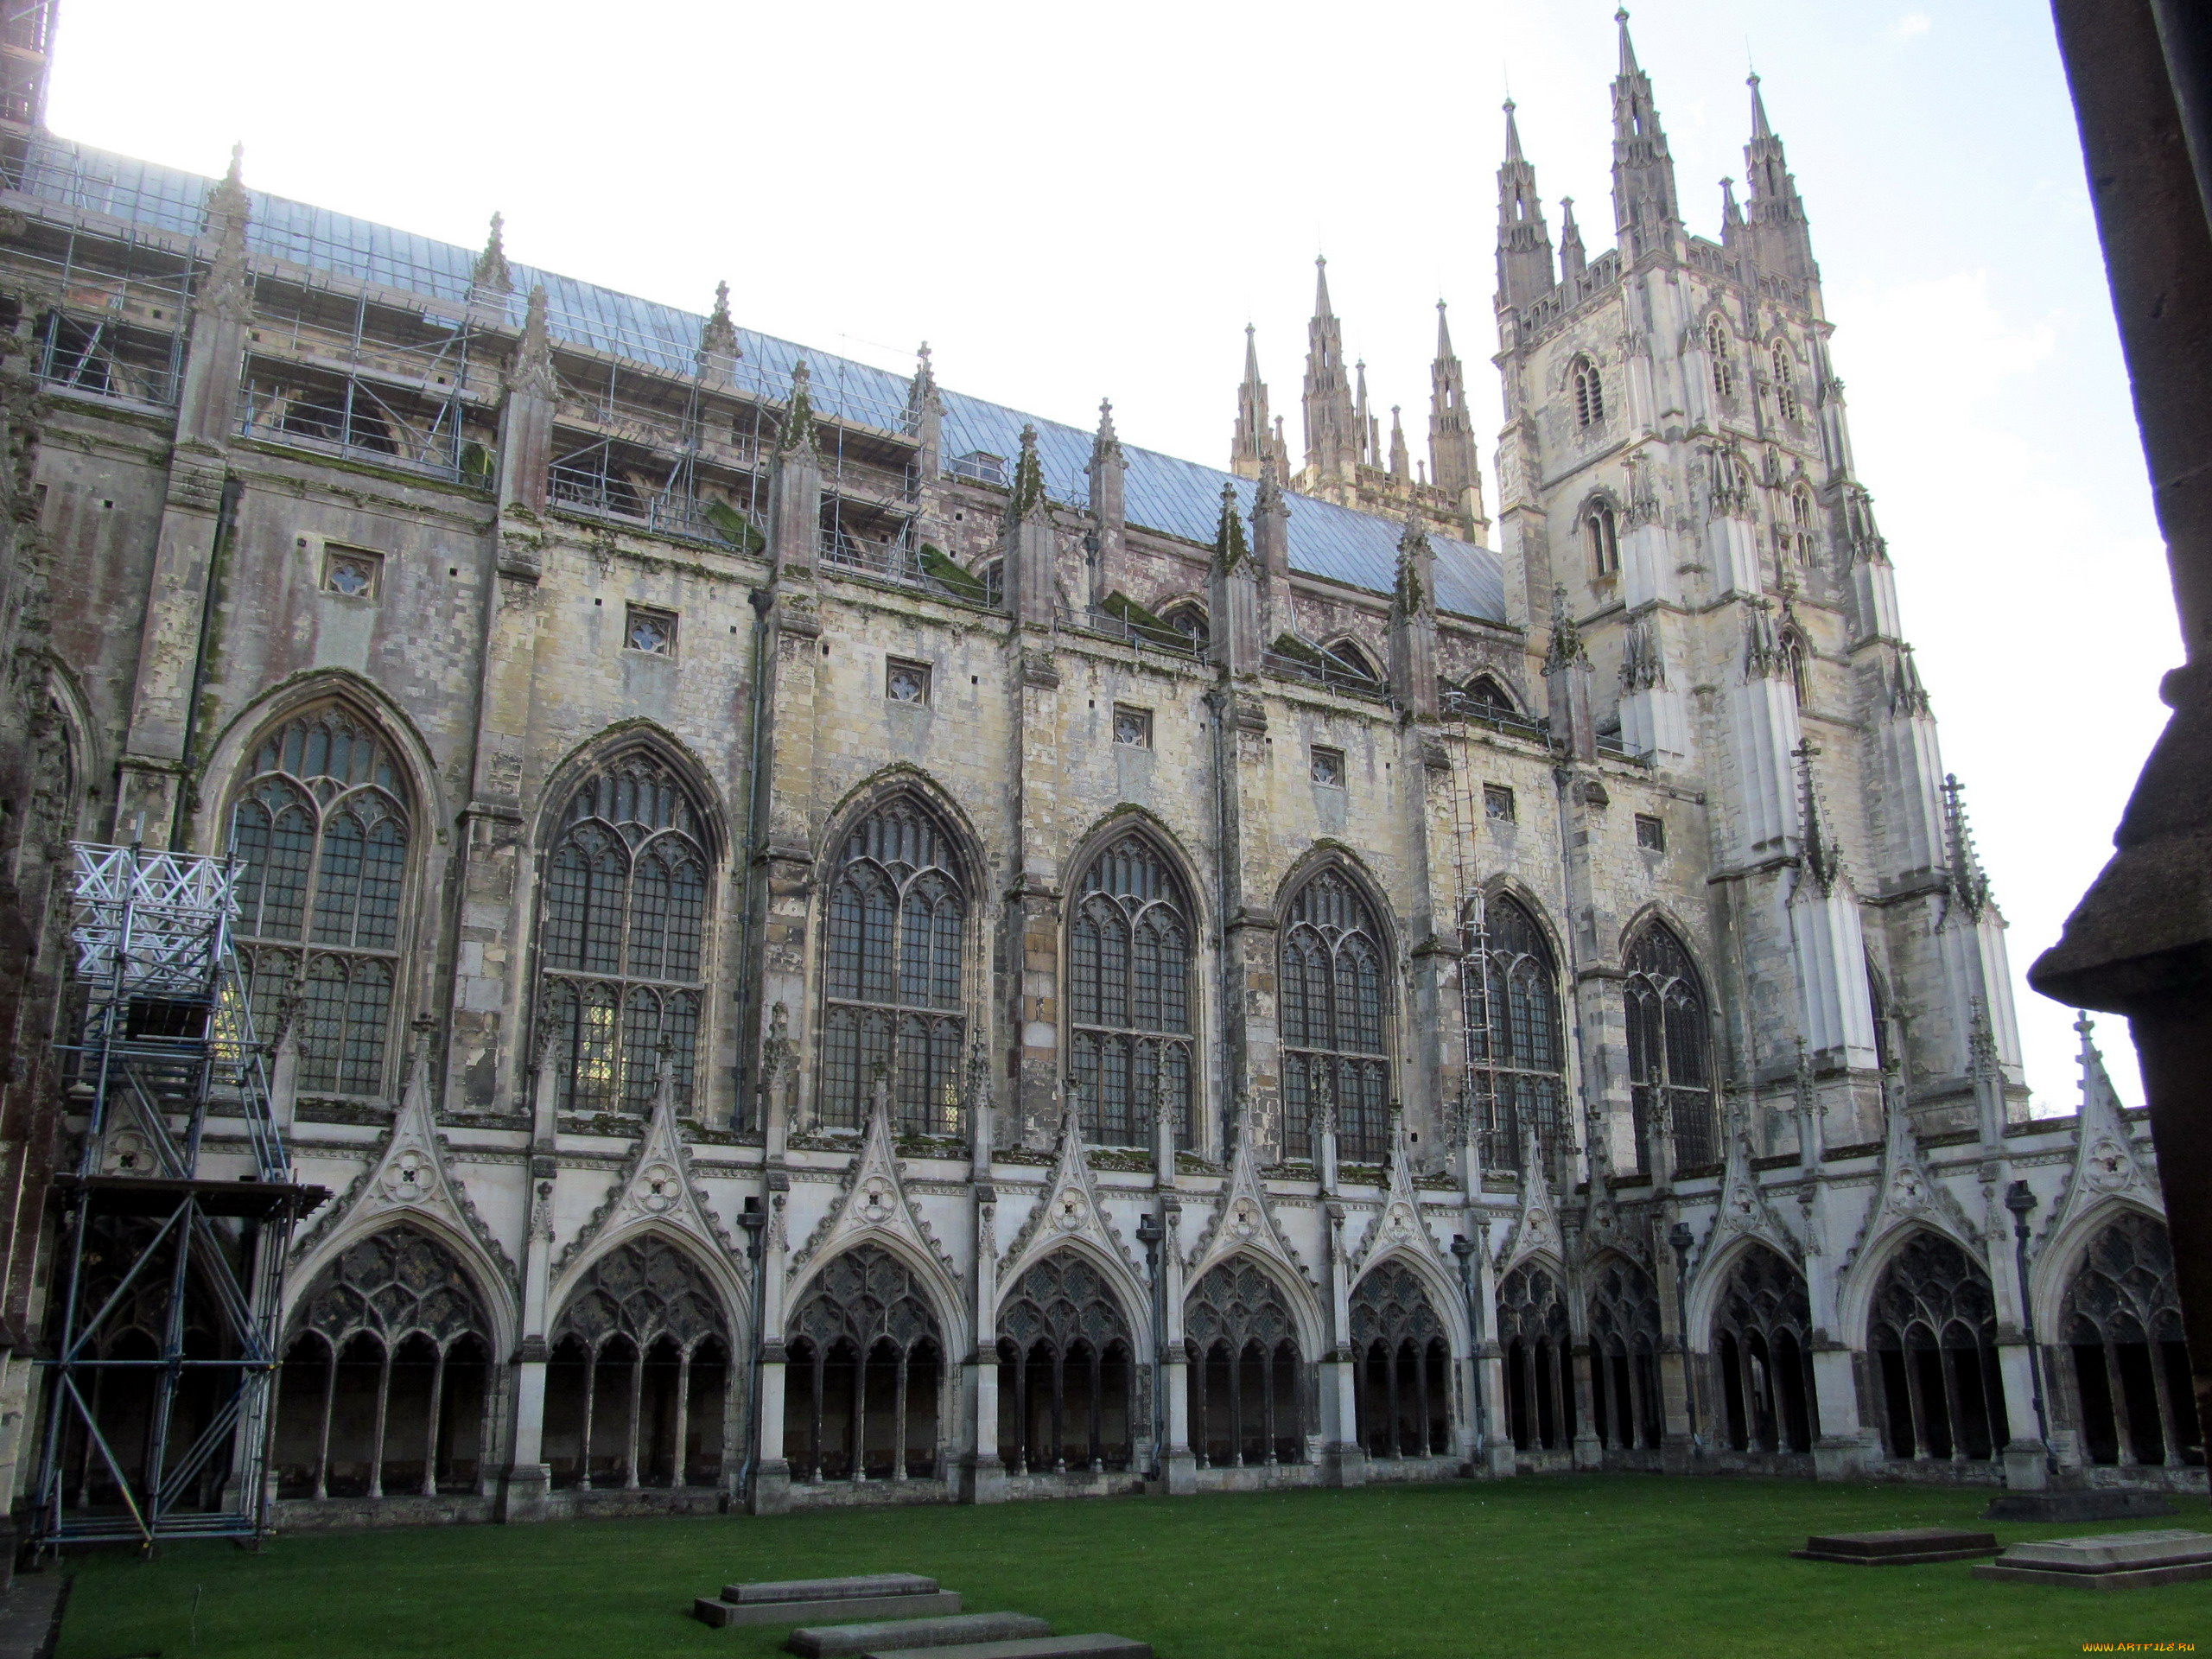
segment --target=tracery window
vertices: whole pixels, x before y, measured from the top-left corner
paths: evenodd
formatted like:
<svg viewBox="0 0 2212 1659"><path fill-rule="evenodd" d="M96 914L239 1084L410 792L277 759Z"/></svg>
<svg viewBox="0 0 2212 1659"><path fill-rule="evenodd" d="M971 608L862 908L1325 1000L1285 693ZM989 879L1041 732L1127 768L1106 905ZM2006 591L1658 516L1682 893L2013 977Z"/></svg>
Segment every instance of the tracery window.
<svg viewBox="0 0 2212 1659"><path fill-rule="evenodd" d="M1531 1262L1516 1268L1499 1285L1497 1337L1504 1355L1508 1434L1518 1450L1560 1450L1572 1446L1575 1430L1574 1394L1571 1370L1572 1339L1569 1317L1558 1281L1547 1268Z"/></svg>
<svg viewBox="0 0 2212 1659"><path fill-rule="evenodd" d="M964 954L969 904L948 835L934 815L914 798L901 797L879 808L851 829L836 859L825 910L825 1002L820 1118L830 1128L859 1128L879 1067L890 1076L896 1126L907 1133L945 1135L957 1132L960 1065L966 1035Z"/></svg>
<svg viewBox="0 0 2212 1659"><path fill-rule="evenodd" d="M1652 1126L1663 1123L1671 1135L1678 1169L1713 1165L1719 1160L1710 1058L1710 1020L1700 979L1680 939L1663 924L1653 922L1638 935L1627 953L1625 994L1632 1109L1639 1168L1647 1155Z"/></svg>
<svg viewBox="0 0 2212 1659"><path fill-rule="evenodd" d="M1341 640L1325 647L1323 652L1333 683L1336 675L1349 676L1356 685L1378 685L1381 681L1380 672L1364 652L1352 640Z"/></svg>
<svg viewBox="0 0 2212 1659"><path fill-rule="evenodd" d="M474 1491L489 1437L491 1325L474 1281L446 1245L416 1226L400 1222L349 1247L321 1272L301 1300L283 1364L273 1460L283 1496L312 1497Z"/></svg>
<svg viewBox="0 0 2212 1659"><path fill-rule="evenodd" d="M945 1352L937 1318L920 1284L905 1263L879 1246L861 1243L826 1262L804 1303L788 1322L790 1358L785 1423L785 1452L795 1477L810 1480L926 1478L939 1472L939 1409Z"/></svg>
<svg viewBox="0 0 2212 1659"><path fill-rule="evenodd" d="M1420 1278L1400 1261L1382 1263L1361 1278L1349 1299L1351 1344L1355 1357L1356 1417L1360 1443L1370 1457L1396 1459L1443 1454L1449 1449L1451 1408L1449 1348L1445 1328Z"/></svg>
<svg viewBox="0 0 2212 1659"><path fill-rule="evenodd" d="M1790 525L1786 534L1790 550L1800 564L1809 566L1815 557L1816 506L1811 490L1802 485L1791 491L1789 497Z"/></svg>
<svg viewBox="0 0 2212 1659"><path fill-rule="evenodd" d="M1564 1146L1563 1035L1558 1001L1556 966L1547 939L1526 906L1510 896L1501 895L1471 906L1465 930L1465 959L1460 980L1468 1052L1479 1094L1486 1166L1521 1169L1526 1135L1533 1132L1548 1166L1554 1166Z"/></svg>
<svg viewBox="0 0 2212 1659"><path fill-rule="evenodd" d="M1192 1447L1202 1467L1306 1462L1304 1428L1307 1382L1293 1317L1281 1289L1270 1274L1249 1257L1240 1255L1215 1265L1192 1287L1186 1297L1185 1326L1190 1355L1190 1417Z"/></svg>
<svg viewBox="0 0 2212 1659"><path fill-rule="evenodd" d="M1081 879L1069 929L1069 996L1072 1072L1083 1085L1087 1137L1103 1146L1144 1142L1152 1112L1162 1100L1173 1115L1177 1146L1191 1145L1194 1065L1192 965L1196 933L1187 894L1167 861L1146 836L1134 831L1119 836L1092 860Z"/></svg>
<svg viewBox="0 0 2212 1659"><path fill-rule="evenodd" d="M1193 652L1203 652L1209 647L1211 637L1210 621L1205 610L1194 601L1185 601L1163 613L1161 620L1167 627L1189 640Z"/></svg>
<svg viewBox="0 0 2212 1659"><path fill-rule="evenodd" d="M1391 1074L1386 1044L1390 1001L1389 966L1381 928L1367 901L1340 869L1325 868L1303 885L1289 905L1280 950L1280 998L1284 1051L1282 1075L1287 1154L1296 1158L1313 1155L1316 1116L1325 1105L1336 1113L1340 1152L1354 1159L1379 1160L1384 1154Z"/></svg>
<svg viewBox="0 0 2212 1659"><path fill-rule="evenodd" d="M1601 375L1597 365L1586 356L1577 356L1570 372L1578 425L1585 429L1603 424L1605 417L1605 397Z"/></svg>
<svg viewBox="0 0 2212 1659"><path fill-rule="evenodd" d="M1878 1365L1887 1443L1891 1457L1915 1459L1993 1459L2009 1438L1998 1363L1993 1294L1987 1275L1955 1242L1923 1230L1906 1243L1885 1268L1874 1303L1868 1342Z"/></svg>
<svg viewBox="0 0 2212 1659"><path fill-rule="evenodd" d="M1471 710L1491 718L1512 718L1517 716L1519 711L1512 697L1494 677L1485 673L1478 673L1469 682L1463 695Z"/></svg>
<svg viewBox="0 0 2212 1659"><path fill-rule="evenodd" d="M393 758L367 725L338 705L327 705L296 716L258 746L231 812L230 851L241 861L237 936L257 1033L274 1033L287 999L296 999L301 1090L372 1096L385 1091L410 831L406 791Z"/></svg>
<svg viewBox="0 0 2212 1659"><path fill-rule="evenodd" d="M1783 631L1778 642L1783 658L1794 694L1801 707L1809 703L1811 685L1809 664L1811 654L1809 645L1802 632L1793 626Z"/></svg>
<svg viewBox="0 0 2212 1659"><path fill-rule="evenodd" d="M1594 577L1603 578L1618 575L1619 569L1617 518L1611 504L1601 498L1591 503L1583 523Z"/></svg>
<svg viewBox="0 0 2212 1659"><path fill-rule="evenodd" d="M1734 397L1735 385L1734 370L1729 354L1729 338L1726 325L1717 317L1709 321L1706 333L1706 346L1710 360L1713 389L1718 398L1725 404L1732 403Z"/></svg>
<svg viewBox="0 0 2212 1659"><path fill-rule="evenodd" d="M2148 1215L2131 1211L2113 1220L2095 1236L2069 1286L2061 1315L2061 1339L2070 1351L2079 1431L2086 1459L2096 1464L2202 1465L2204 1451L2183 1332L2171 1249L2165 1226Z"/></svg>
<svg viewBox="0 0 2212 1659"><path fill-rule="evenodd" d="M703 1000L704 958L710 913L709 861L698 809L673 772L652 754L639 749L613 760L581 783L571 795L546 864L541 926L541 1020L549 1039L558 1109L564 1112L648 1111L652 1106L662 1044L669 1046L673 1096L680 1104L691 1101Z"/></svg>
<svg viewBox="0 0 2212 1659"><path fill-rule="evenodd" d="M1075 1252L1062 1250L1043 1258L1022 1274L999 1317L997 1344L1002 1382L998 1435L1000 1455L1009 1472L1131 1467L1139 1416L1134 1387L1133 1344L1122 1306L1096 1268Z"/></svg>
<svg viewBox="0 0 2212 1659"><path fill-rule="evenodd" d="M1662 1398L1657 1365L1661 1326L1656 1287L1643 1268L1620 1256L1608 1255L1597 1266L1589 1300L1589 1360L1594 1429L1605 1449L1657 1449L1662 1439Z"/></svg>
<svg viewBox="0 0 2212 1659"><path fill-rule="evenodd" d="M1794 365L1788 342L1778 337L1772 342L1770 351L1771 377L1777 408L1783 420L1796 422L1800 412L1799 400L1795 384Z"/></svg>
<svg viewBox="0 0 2212 1659"><path fill-rule="evenodd" d="M1812 1320L1806 1282L1796 1268L1771 1249L1753 1245L1736 1263L1714 1317L1715 1351L1728 1443L1738 1451L1808 1452L1812 1449L1815 1417L1810 1338Z"/></svg>
<svg viewBox="0 0 2212 1659"><path fill-rule="evenodd" d="M553 1329L546 1381L544 1452L556 1484L575 1487L713 1484L721 1473L733 1350L723 1305L696 1257L664 1238L648 1233L614 1247L599 1258L570 1296Z"/></svg>

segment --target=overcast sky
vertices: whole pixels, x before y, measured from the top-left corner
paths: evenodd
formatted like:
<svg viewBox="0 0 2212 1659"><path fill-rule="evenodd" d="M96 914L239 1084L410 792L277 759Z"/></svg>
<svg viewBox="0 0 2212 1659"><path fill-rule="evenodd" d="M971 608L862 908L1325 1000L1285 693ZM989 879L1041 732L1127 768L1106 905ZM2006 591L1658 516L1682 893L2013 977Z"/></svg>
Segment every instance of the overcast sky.
<svg viewBox="0 0 2212 1659"><path fill-rule="evenodd" d="M828 6L384 0L367 9L264 0L62 0L49 118L62 135L186 168L217 173L238 139L254 187L474 246L497 208L516 259L696 309L727 277L740 324L905 372L925 338L945 385L1085 427L1109 395L1126 442L1225 465L1247 321L1293 444L1314 252L1326 251L1335 305L1382 407L1402 402L1420 452L1437 298L1448 300L1488 460L1498 408L1491 306L1500 104L1510 85L1541 191L1575 198L1592 253L1608 245L1611 3L1330 5L1123 0L1111 7L856 0ZM2180 652L2050 16L2037 1L1641 0L1632 21L1694 232L1717 235L1719 177L1742 175L1751 61L1809 210L1859 464L1894 556L1905 618L2006 918L2016 978L2044 947L2109 851L2109 834L2163 715L2155 687ZM2017 986L2037 1109L2069 1110L2076 1091L2072 1014ZM2141 1099L2123 1025L2099 1029L2124 1098Z"/></svg>

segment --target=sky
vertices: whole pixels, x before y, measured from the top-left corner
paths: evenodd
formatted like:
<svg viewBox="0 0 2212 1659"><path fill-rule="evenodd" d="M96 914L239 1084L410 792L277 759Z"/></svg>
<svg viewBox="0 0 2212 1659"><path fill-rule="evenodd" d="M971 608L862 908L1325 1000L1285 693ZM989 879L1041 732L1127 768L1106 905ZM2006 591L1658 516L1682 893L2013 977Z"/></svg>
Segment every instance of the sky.
<svg viewBox="0 0 2212 1659"><path fill-rule="evenodd" d="M499 210L515 259L700 311L724 278L740 324L902 372L926 339L944 385L1086 428L1109 396L1124 442L1225 466L1248 321L1293 443L1315 253L1326 252L1333 303L1381 407L1402 403L1420 451L1438 298L1446 300L1487 458L1495 436L1494 187L1509 87L1542 192L1573 197L1592 253L1608 244L1612 3L1370 0L1360 6L1122 0L1112 6L848 0L836 7L638 0L619 8L514 0L383 0L370 9L274 0L61 0L48 118L61 135L181 168L217 174L238 140L253 187L472 246ZM2039 1113L2070 1110L2079 1089L2072 1014L2029 992L2023 977L2110 852L2109 835L2164 715L2156 685L2181 653L2050 17L2037 0L1841 5L1795 0L1638 0L1631 20L1694 232L1717 235L1720 177L1742 175L1752 64L1810 214L1858 461L1894 558L1904 618L2009 930L2029 1081ZM2106 1019L2097 1034L2124 1099L2142 1099L2124 1024Z"/></svg>

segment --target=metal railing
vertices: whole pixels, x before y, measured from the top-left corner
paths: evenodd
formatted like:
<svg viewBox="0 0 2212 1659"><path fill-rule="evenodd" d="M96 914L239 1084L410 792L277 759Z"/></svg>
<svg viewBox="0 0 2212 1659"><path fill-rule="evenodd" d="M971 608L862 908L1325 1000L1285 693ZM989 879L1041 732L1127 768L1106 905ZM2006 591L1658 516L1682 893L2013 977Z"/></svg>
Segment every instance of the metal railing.
<svg viewBox="0 0 2212 1659"><path fill-rule="evenodd" d="M1299 680L1344 695L1376 702L1389 702L1389 689L1382 682L1350 669L1327 662L1312 660L1270 650L1262 656L1262 671L1281 677Z"/></svg>
<svg viewBox="0 0 2212 1659"><path fill-rule="evenodd" d="M1153 650L1194 661L1204 658L1207 650L1207 641L1166 626L1143 622L1092 605L1079 611L1062 609L1058 615L1061 626L1110 638L1141 649Z"/></svg>

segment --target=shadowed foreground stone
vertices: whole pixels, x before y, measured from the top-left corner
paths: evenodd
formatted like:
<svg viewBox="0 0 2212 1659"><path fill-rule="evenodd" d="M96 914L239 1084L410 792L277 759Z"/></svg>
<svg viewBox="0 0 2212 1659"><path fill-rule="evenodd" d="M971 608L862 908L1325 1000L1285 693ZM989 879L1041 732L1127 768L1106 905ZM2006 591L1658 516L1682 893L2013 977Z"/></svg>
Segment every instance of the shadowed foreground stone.
<svg viewBox="0 0 2212 1659"><path fill-rule="evenodd" d="M2092 1589L2136 1588L2212 1577L2212 1534L2181 1529L2161 1529L2012 1545L1998 1561L1978 1564L1973 1570L1977 1577L2019 1582L2067 1585Z"/></svg>
<svg viewBox="0 0 2212 1659"><path fill-rule="evenodd" d="M2001 1493L1982 1512L1983 1519L2015 1522L2069 1523L2148 1516L2166 1516L2178 1512L2164 1493L2126 1489L2107 1489Z"/></svg>
<svg viewBox="0 0 2212 1659"><path fill-rule="evenodd" d="M873 1649L864 1659L1152 1659L1153 1650L1148 1643L1109 1634L1086 1634L1022 1640L978 1643L933 1648Z"/></svg>
<svg viewBox="0 0 2212 1659"><path fill-rule="evenodd" d="M863 1624L805 1627L794 1631L784 1645L800 1659L851 1659L886 1650L940 1649L956 1645L999 1643L1020 1638L1049 1637L1052 1633L1050 1624L1040 1618L1008 1611Z"/></svg>
<svg viewBox="0 0 2212 1659"><path fill-rule="evenodd" d="M1949 1561L1998 1554L1999 1547L1993 1534L1942 1528L1920 1528L1808 1537L1805 1548L1789 1552L1798 1559L1866 1565L1909 1565Z"/></svg>
<svg viewBox="0 0 2212 1659"><path fill-rule="evenodd" d="M725 1585L720 1598L701 1597L695 1601L692 1616L712 1627L954 1615L962 1611L959 1594L940 1591L936 1579L900 1573L829 1579Z"/></svg>

